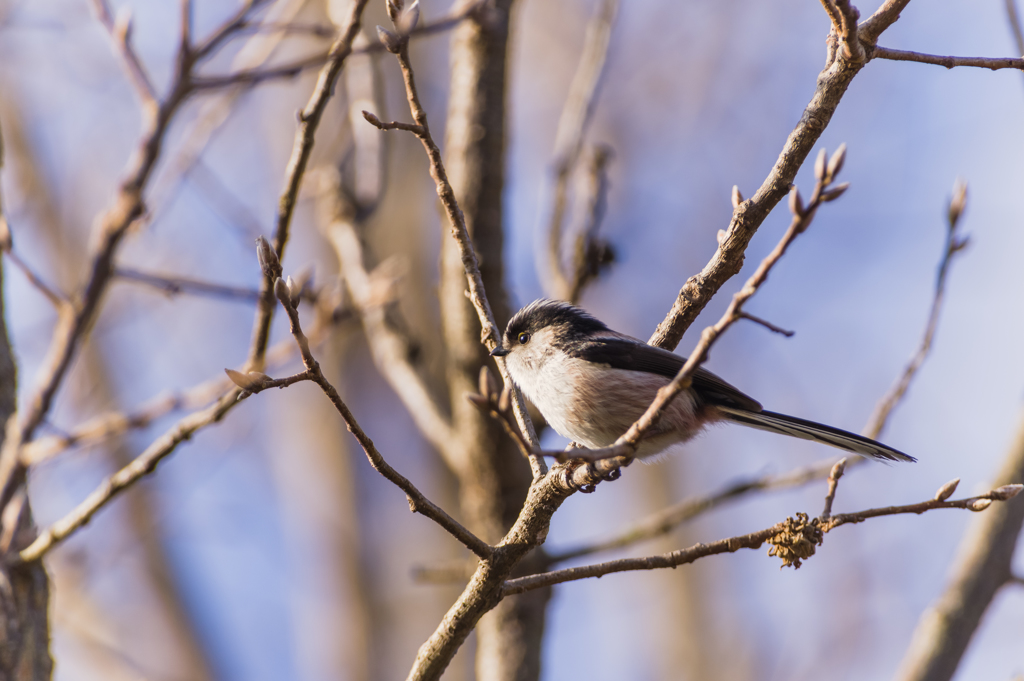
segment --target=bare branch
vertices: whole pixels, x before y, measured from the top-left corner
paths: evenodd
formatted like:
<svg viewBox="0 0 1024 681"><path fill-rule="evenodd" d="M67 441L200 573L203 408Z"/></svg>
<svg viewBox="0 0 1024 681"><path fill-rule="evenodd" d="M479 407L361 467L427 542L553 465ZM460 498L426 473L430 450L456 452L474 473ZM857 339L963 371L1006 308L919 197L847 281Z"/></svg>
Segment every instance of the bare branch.
<svg viewBox="0 0 1024 681"><path fill-rule="evenodd" d="M364 451L371 465L384 477L405 492L412 512L421 514L435 522L479 557L485 559L492 554L493 548L476 536L428 499L407 479L390 466L360 426L334 386L325 378L318 363L310 351L309 341L302 331L298 311L291 300L283 280L279 278L275 284L275 294L288 315L292 335L299 347L308 378L317 384L329 398Z"/></svg>
<svg viewBox="0 0 1024 681"><path fill-rule="evenodd" d="M921 343L895 383L878 403L863 433L866 437L877 439L884 429L892 412L904 397L910 385L928 356L936 331L944 299L946 283L950 267L954 257L965 249L969 239L960 235L959 226L966 199L966 185L958 181L954 187L954 194L948 213L948 227L945 246L940 260L931 307Z"/></svg>
<svg viewBox="0 0 1024 681"><path fill-rule="evenodd" d="M790 205L793 217L789 228L775 248L762 262L740 291L735 294L728 308L718 322L702 332L700 341L674 379L659 390L655 399L643 415L611 446L602 450L592 450L586 453L573 451L567 456L592 461L632 456L638 443L645 433L658 422L664 410L677 395L690 386L692 375L707 356L711 347L724 331L741 318L743 306L767 279L769 273L795 239L808 228L820 204L838 196L846 188L843 184L830 189L834 172L838 172L845 154L845 145L841 145L835 154L827 172L824 167L820 170L818 180L809 202L805 206L796 187L792 187Z"/></svg>
<svg viewBox="0 0 1024 681"><path fill-rule="evenodd" d="M503 596L518 594L534 589L592 577L599 577L617 572L671 568L690 563L707 556L734 552L743 548L759 549L762 544L791 531L793 524L791 519L760 531L703 544L665 554L640 558L629 558L581 567L570 568L507 580L502 591ZM812 523L823 534L843 525L859 523L871 518L903 514L917 514L941 508L958 508L978 511L983 510L994 501L1004 501L1020 491L1022 485L1017 485L1009 492L1002 492L998 489L979 496L953 501L930 500L910 505L870 509L856 513L834 515L828 520L815 519ZM793 564L798 567L799 559L792 559Z"/></svg>
<svg viewBox="0 0 1024 681"><path fill-rule="evenodd" d="M867 44L875 44L879 36L890 26L898 20L903 9L909 4L910 0L886 0L875 13L859 26L859 34L863 42Z"/></svg>
<svg viewBox="0 0 1024 681"><path fill-rule="evenodd" d="M586 178L586 204L583 216L583 227L575 231L577 234L569 280L570 285L565 299L571 302L577 302L587 284L598 276L602 267L613 261L614 254L609 245L598 237L598 231L603 220L607 205L608 183L607 168L612 156L611 148L600 145L593 150Z"/></svg>
<svg viewBox="0 0 1024 681"><path fill-rule="evenodd" d="M791 337L795 335L794 331L784 329L773 324L761 318L745 312L740 312L740 318L748 320L760 325L775 333L777 333L786 337Z"/></svg>
<svg viewBox="0 0 1024 681"><path fill-rule="evenodd" d="M113 411L98 415L62 434L39 437L22 447L21 456L24 465L30 466L43 462L72 447L94 445L125 432L146 428L159 418L174 411L199 409L209 405L231 389L231 382L222 375L184 390L156 397L129 411ZM352 311L346 308L339 311L321 311L322 322L316 325L310 333L311 341L315 347L325 340L332 326L350 317ZM293 341L286 339L276 344L267 352L267 363L271 368L282 365L294 357L297 349Z"/></svg>
<svg viewBox="0 0 1024 681"><path fill-rule="evenodd" d="M8 258L23 274L32 286L38 290L58 311L67 310L70 314L69 303L67 296L45 282L41 276L35 273L33 269L22 259L8 242L7 248L0 248L6 254ZM0 219L3 229L7 228L6 218L0 212Z"/></svg>
<svg viewBox="0 0 1024 681"><path fill-rule="evenodd" d="M112 205L95 224L89 276L80 299L72 312L60 315L37 386L20 411L18 426L13 436L6 439L0 452L0 507L6 504L16 488L24 482L25 468L19 453L21 447L32 439L36 430L45 418L78 348L94 321L113 273L113 264L118 247L131 226L145 215L144 193L161 152L164 136L174 115L190 93L192 70L199 58L189 51L178 55L177 68L166 98L158 102L148 83L136 82L143 95L143 131L138 148L129 161L127 171ZM141 67L129 47L127 14L120 22L112 21L104 0L94 0L101 21L109 29L130 63L130 73L138 80ZM250 8L259 0L253 0L246 6Z"/></svg>
<svg viewBox="0 0 1024 681"><path fill-rule="evenodd" d="M858 35L858 26L857 22L860 16L859 11L847 0L834 0L834 6L838 15L838 24L832 12L829 13L834 25L844 59L860 63L865 62L865 52ZM822 0L832 5L833 0Z"/></svg>
<svg viewBox="0 0 1024 681"><path fill-rule="evenodd" d="M259 292L254 289L235 287L198 280L185 277L157 275L129 268L117 268L114 272L115 277L147 285L158 289L169 295L190 294L250 302L256 302L259 297Z"/></svg>
<svg viewBox="0 0 1024 681"><path fill-rule="evenodd" d="M235 13L223 22L217 29L212 32L208 38L192 49L193 61L202 61L214 53L226 42L249 25L249 20L253 12L269 0L245 0Z"/></svg>
<svg viewBox="0 0 1024 681"><path fill-rule="evenodd" d="M197 76L194 81L196 89L219 89L236 86L252 86L267 81L293 78L310 69L322 67L328 59L330 52L322 52L281 66L244 69L223 75ZM410 38L425 37L449 30L479 11L487 0L482 0L435 22L418 26L408 34ZM294 24L264 24L248 27L257 30L302 31L322 37L332 37L336 34L334 29L312 25ZM351 50L351 56L378 53L385 51L384 45L378 42Z"/></svg>
<svg viewBox="0 0 1024 681"><path fill-rule="evenodd" d="M123 63L130 80L136 90L147 116L153 116L158 106L158 97L144 66L131 43L131 18L130 7L123 7L116 19L112 16L106 0L91 0L98 19L110 35L117 54Z"/></svg>
<svg viewBox="0 0 1024 681"><path fill-rule="evenodd" d="M481 341L488 350L492 350L500 344L501 334L487 298L474 247L465 224L465 220L447 176L440 150L432 138L427 121L427 115L420 102L408 53L408 42L403 41L397 54L402 73L411 114L420 131L410 130L420 139L428 156L431 176L435 182L437 192L450 224L466 274L469 296L481 324ZM514 407L518 424L532 445L536 445L538 439L525 408L525 403L510 379L503 360L498 358L497 364L506 385L515 391ZM530 456L530 463L535 479L546 473L546 465L539 456Z"/></svg>
<svg viewBox="0 0 1024 681"><path fill-rule="evenodd" d="M596 553L620 548L668 534L678 526L728 502L745 496L753 492L783 489L801 486L826 477L833 466L832 461L801 468L778 476L766 476L735 482L714 493L686 500L662 510L639 522L632 527L606 539L551 553L548 560L553 564Z"/></svg>
<svg viewBox="0 0 1024 681"><path fill-rule="evenodd" d="M612 27L618 7L618 0L602 0L588 23L582 51L559 121L554 146L554 164L555 172L551 213L548 231L549 239L548 252L552 297L573 301L573 283L565 272L562 256L562 229L566 211L569 179L578 161L583 145L583 140L594 110L600 82L607 56Z"/></svg>
<svg viewBox="0 0 1024 681"><path fill-rule="evenodd" d="M279 199L273 246L279 258L283 258L289 235L291 221L302 181L314 143L315 133L345 61L352 51L352 44L359 32L362 13L368 0L355 0L351 3L347 24L331 47L328 60L319 73L317 83L308 103L299 115L299 127L296 132L285 176L285 186ZM264 366L264 357L269 340L270 328L275 305L273 289L274 281L268 276L264 276L261 285L253 336L247 362L250 369L259 370Z"/></svg>
<svg viewBox="0 0 1024 681"><path fill-rule="evenodd" d="M129 464L105 480L100 486L72 511L43 531L33 543L19 553L21 562L31 562L40 559L50 550L88 522L101 509L120 493L146 475L152 473L163 459L175 451L178 445L187 440L198 430L220 420L236 403L241 390L233 389L220 397L217 402L202 411L191 414L179 421L173 428L156 440L141 454Z"/></svg>
<svg viewBox="0 0 1024 681"><path fill-rule="evenodd" d="M973 635L1000 588L1012 579L1013 556L1024 524L1024 500L1018 499L1009 503L1000 504L979 517L966 531L957 552L950 581L944 592L922 615L900 667L894 677L899 681L939 681L952 678ZM1007 487L1020 487L1011 484L1024 480L1024 419L993 483Z"/></svg>
<svg viewBox="0 0 1024 681"><path fill-rule="evenodd" d="M847 462L847 458L843 457L832 467L828 479L828 490L825 499L823 511L820 517L826 520L830 518L839 480L844 474Z"/></svg>
<svg viewBox="0 0 1024 681"><path fill-rule="evenodd" d="M898 61L916 62L943 66L948 69L961 66L983 68L991 70L1011 69L1024 70L1024 58L983 58L934 55L888 48L877 46L871 51L871 58Z"/></svg>

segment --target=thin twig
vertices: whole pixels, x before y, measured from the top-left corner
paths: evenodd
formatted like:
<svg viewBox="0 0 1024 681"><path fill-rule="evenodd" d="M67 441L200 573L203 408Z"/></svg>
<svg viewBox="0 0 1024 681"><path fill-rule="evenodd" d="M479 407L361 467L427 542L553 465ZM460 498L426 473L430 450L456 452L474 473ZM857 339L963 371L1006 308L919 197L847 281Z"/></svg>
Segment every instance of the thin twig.
<svg viewBox="0 0 1024 681"><path fill-rule="evenodd" d="M352 51L352 44L359 32L362 13L368 0L356 0L351 3L345 26L331 47L328 60L321 70L314 90L308 102L299 115L299 126L294 138L292 152L286 170L284 187L278 205L273 245L279 259L283 258L289 237L291 221L298 198L299 191L314 144L315 133L345 61ZM247 365L252 370L260 370L264 364L264 356L269 340L271 322L275 306L273 288L274 282L270 276L265 275L261 281L260 294Z"/></svg>
<svg viewBox="0 0 1024 681"><path fill-rule="evenodd" d="M890 26L898 20L903 9L909 4L910 0L886 0L875 12L875 13L859 26L859 35L863 43L869 44L875 44L879 36Z"/></svg>
<svg viewBox="0 0 1024 681"><path fill-rule="evenodd" d="M88 280L72 313L60 315L37 386L19 411L19 424L6 439L0 452L0 507L6 504L15 490L24 482L26 470L19 454L21 447L32 439L36 430L45 419L53 400L82 341L94 321L113 273L115 255L122 240L131 226L145 214L144 193L161 152L163 138L179 108L191 92L192 71L199 59L195 52L178 55L176 70L167 95L157 104L143 103L143 130L137 151L132 155L127 171L112 205L96 223ZM113 37L119 46L127 45L127 24L119 28L112 24L104 0L96 0L97 11L104 25L117 29ZM233 24L220 29L224 32L233 31ZM216 41L220 33L216 32L210 39Z"/></svg>
<svg viewBox="0 0 1024 681"><path fill-rule="evenodd" d="M740 312L740 318L748 320L762 326L775 333L777 333L786 337L791 337L795 335L794 331L784 329L764 319L745 312Z"/></svg>
<svg viewBox="0 0 1024 681"><path fill-rule="evenodd" d="M131 21L130 8L123 7L116 19L112 15L106 0L91 0L98 19L110 35L114 46L137 93L147 114L151 116L158 106L158 96L146 70L131 42Z"/></svg>
<svg viewBox="0 0 1024 681"><path fill-rule="evenodd" d="M291 333L299 347L308 378L318 385L329 398L364 451L371 465L384 477L405 492L411 512L422 514L431 519L463 544L478 557L487 559L494 549L448 515L445 511L425 497L411 482L390 466L360 426L334 386L325 378L318 363L312 354L308 340L302 331L298 311L291 300L289 290L283 279L276 279L275 294L288 315Z"/></svg>
<svg viewBox="0 0 1024 681"><path fill-rule="evenodd" d="M830 162L826 164L823 149L816 165L817 183L806 207L794 185L790 195L790 207L793 214L790 226L776 247L761 263L740 291L736 293L722 317L712 326L705 328L697 345L673 380L658 391L655 399L641 417L611 447L579 453L574 449L568 456L593 461L623 457L630 458L644 434L657 423L664 411L675 397L690 386L692 375L705 360L712 346L725 330L741 318L743 305L754 295L767 279L769 273L795 239L809 227L820 204L837 198L845 191L846 185L840 185L830 189L831 183L841 167L845 153L845 145L839 148Z"/></svg>
<svg viewBox="0 0 1024 681"><path fill-rule="evenodd" d="M1007 16L1017 53L1024 56L1024 33L1016 5L1016 0L1005 0Z"/></svg>
<svg viewBox="0 0 1024 681"><path fill-rule="evenodd" d="M232 388L232 382L222 374L214 378L181 391L155 397L129 411L113 411L100 414L61 434L38 437L24 446L21 452L22 461L27 466L39 464L70 448L95 445L123 433L148 427L158 419L174 411L199 409L209 405ZM321 344L328 336L333 325L350 318L353 312L350 308L323 312L318 316L324 321L316 325L310 333L314 347ZM268 367L282 366L296 355L297 348L290 338L274 345L267 353Z"/></svg>
<svg viewBox="0 0 1024 681"><path fill-rule="evenodd" d="M839 480L844 474L847 462L845 457L835 463L830 472L828 479L828 487L823 509L822 513L820 517L824 520L828 520L830 518Z"/></svg>
<svg viewBox="0 0 1024 681"><path fill-rule="evenodd" d="M948 69L961 66L983 68L995 71L1003 69L1009 69L1024 70L1024 58L989 58L948 56L936 55L900 50L876 46L871 53L871 58L898 61L916 62L942 66Z"/></svg>
<svg viewBox="0 0 1024 681"><path fill-rule="evenodd" d="M152 473L158 464L198 430L220 420L237 402L237 398L241 391L235 388L220 397L217 402L202 411L191 414L180 420L172 429L156 440L141 454L129 464L107 479L91 494L72 511L45 529L32 544L19 553L20 561L31 562L40 559L49 551L86 523L102 508L120 493L146 475Z"/></svg>
<svg viewBox="0 0 1024 681"><path fill-rule="evenodd" d="M278 66L244 69L222 75L198 76L195 80L196 89L220 89L235 86L251 86L267 81L293 78L310 69L322 67L328 60L330 52L322 52ZM409 38L425 37L449 30L476 13L485 4L486 0L482 0L435 22L419 26L410 33ZM379 53L387 50L381 42L373 42L362 47L352 49L350 56ZM335 35L335 30L326 28L321 32L310 26L307 30L323 37L331 37ZM261 24L250 28L260 30L268 28L280 30L290 25Z"/></svg>
<svg viewBox="0 0 1024 681"><path fill-rule="evenodd" d="M45 282L40 275L36 274L32 268L11 248L5 252L9 259L24 275L31 285L39 291L56 309L61 310L69 307L70 303L66 295L56 289Z"/></svg>
<svg viewBox="0 0 1024 681"><path fill-rule="evenodd" d="M431 176L435 182L437 192L451 227L451 233L457 244L467 279L468 293L481 325L481 341L489 351L495 348L501 343L501 332L498 328L487 298L474 247L466 226L464 217L447 176L440 150L431 136L426 113L419 99L408 52L408 42L406 38L401 43L396 54L403 76L407 98L414 121L419 128L418 132L411 130L421 140L428 157ZM511 380L502 358L497 358L497 364L504 382L514 393L513 406L518 424L533 447L539 440L525 408L525 403ZM540 479L548 470L541 456L529 456L533 479ZM381 123L375 116L363 112L370 124Z"/></svg>
<svg viewBox="0 0 1024 681"><path fill-rule="evenodd" d="M945 244L939 266L929 315L920 345L894 384L878 403L862 434L876 440L881 434L894 408L901 402L913 380L928 356L936 333L944 299L946 283L950 267L955 256L963 251L969 243L968 237L962 237L959 227L965 206L967 186L958 181L954 187L954 192L947 215L948 226Z"/></svg>
<svg viewBox="0 0 1024 681"><path fill-rule="evenodd" d="M570 568L522 577L506 581L502 591L503 595L512 595L556 584L593 577L599 577L617 572L671 568L690 563L707 556L734 552L743 548L758 549L765 542L791 530L791 522L787 521L759 531L660 555L638 558L629 558L581 567ZM842 525L859 523L871 518L903 514L918 514L941 508L956 508L977 511L985 510L993 501L1005 501L1020 492L1022 485L1008 485L978 496L952 501L930 500L913 504L870 509L856 513L838 514L815 524L820 533L826 533Z"/></svg>
<svg viewBox="0 0 1024 681"><path fill-rule="evenodd" d="M147 285L161 290L169 295L191 294L251 302L258 301L259 293L256 289L235 287L183 277L158 275L128 268L117 268L114 273L115 277Z"/></svg>

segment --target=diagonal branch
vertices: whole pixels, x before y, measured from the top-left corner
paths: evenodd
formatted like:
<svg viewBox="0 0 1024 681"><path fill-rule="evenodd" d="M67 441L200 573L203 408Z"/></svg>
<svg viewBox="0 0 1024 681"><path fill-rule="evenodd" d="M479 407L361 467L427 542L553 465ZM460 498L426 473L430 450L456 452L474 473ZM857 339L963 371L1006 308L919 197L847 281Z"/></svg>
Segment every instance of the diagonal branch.
<svg viewBox="0 0 1024 681"><path fill-rule="evenodd" d="M112 205L97 222L94 231L89 276L82 293L68 313L60 315L36 387L20 410L18 425L0 450L0 509L8 502L17 488L25 481L26 468L19 455L21 447L32 439L36 430L43 421L79 347L94 322L112 275L115 255L129 228L145 215L144 193L161 152L164 137L175 114L192 91L191 76L199 58L195 53L188 51L178 54L177 68L167 95L159 103L151 105L145 100L143 107L143 130L138 149L129 162L125 178L121 183ZM109 15L102 0L96 0L101 21L108 25ZM230 26L221 30L229 32L234 29Z"/></svg>
<svg viewBox="0 0 1024 681"><path fill-rule="evenodd" d="M451 424L420 374L410 362L411 345L408 339L394 328L387 320L387 309L375 291L378 287L373 274L365 270L362 243L350 219L338 213L325 230L325 234L332 245L340 263L341 274L359 312L375 365L395 391L425 438L439 451L444 451L445 445L453 439Z"/></svg>
<svg viewBox="0 0 1024 681"><path fill-rule="evenodd" d="M19 559L24 562L36 561L78 529L87 524L95 514L123 491L143 477L155 471L157 465L181 444L202 428L218 421L234 406L241 391L235 388L222 395L213 405L201 411L189 415L179 421L172 429L156 440L141 454L129 464L108 478L91 494L72 511L40 533L33 543L19 553Z"/></svg>
<svg viewBox="0 0 1024 681"><path fill-rule="evenodd" d="M437 192L451 227L451 233L456 242L466 275L469 296L481 324L481 341L488 350L492 350L500 344L501 334L487 298L474 247L442 160L441 153L430 132L426 113L420 101L408 53L408 40L400 40L396 53L402 73L410 110L418 130L410 129L420 140L428 156L431 176L435 182ZM512 382L505 367L504 361L499 358L497 363L505 384L515 391L514 409L519 427L533 446L538 440L532 423L527 415L524 401ZM547 469L543 460L536 455L529 458L535 480L544 475ZM369 123L379 126L380 121L374 115L363 112Z"/></svg>
<svg viewBox="0 0 1024 681"><path fill-rule="evenodd" d="M273 245L279 259L283 257L290 233L290 227L299 191L314 144L315 134L346 59L352 53L352 45L360 29L362 13L368 0L355 0L351 5L345 28L330 48L328 61L320 71L316 85L309 101L299 115L299 126L294 138L293 147L286 171L285 185L279 200ZM274 282L270 275L265 275L261 283L259 300L247 364L251 370L260 370L266 362L264 357L269 340L270 328L275 305L273 290Z"/></svg>
<svg viewBox="0 0 1024 681"><path fill-rule="evenodd" d="M747 201L737 202L729 226L716 251L700 273L690 277L679 292L670 310L649 340L650 344L671 350L677 346L684 333L725 282L741 270L749 241L770 212L787 193L804 161L829 123L849 85L866 62L831 54L825 69L819 74L815 92L794 129L790 134L773 168L753 197ZM883 31L896 21L909 0L887 0L876 12L858 27L858 35L861 45L873 46Z"/></svg>
<svg viewBox="0 0 1024 681"><path fill-rule="evenodd" d="M712 346L725 330L742 317L744 304L752 297L766 280L771 270L783 256L794 240L809 227L820 204L838 198L847 188L846 183L829 189L842 166L845 155L845 145L842 145L827 164L824 149L820 153L815 167L817 182L811 197L805 207L796 186L790 192L790 207L793 217L789 228L775 248L761 263L740 291L736 293L726 311L716 324L704 329L699 342L673 380L659 390L655 399L641 417L611 447L587 452L572 449L565 457L595 461L599 459L614 459L623 463L631 458L644 434L657 423L664 411L675 397L690 386L692 375L705 360Z"/></svg>
<svg viewBox="0 0 1024 681"><path fill-rule="evenodd" d="M21 455L25 465L30 466L43 462L72 447L95 445L117 435L133 430L145 428L166 414L179 410L199 409L212 403L231 389L231 382L223 375L181 391L153 398L130 411L114 411L100 414L62 434L38 437L23 447ZM351 310L344 308L320 314L325 321L317 326L309 333L314 346L319 344L326 338L331 326L351 317ZM268 366L278 366L293 358L296 352L295 344L290 339L282 341L271 348L267 354Z"/></svg>
<svg viewBox="0 0 1024 681"><path fill-rule="evenodd" d="M931 307L922 339L918 348L895 383L877 405L863 432L868 438L877 439L882 432L894 408L901 402L914 378L929 355L944 301L946 283L950 267L954 258L966 248L969 242L967 237L962 236L959 230L960 222L965 207L967 186L959 181L954 186L953 195L948 211L948 227L945 246L940 260Z"/></svg>
<svg viewBox="0 0 1024 681"><path fill-rule="evenodd" d="M482 559L488 559L494 549L448 515L445 511L425 497L412 483L388 464L369 437L362 429L334 386L324 377L319 365L310 350L309 342L302 331L298 311L293 302L289 288L282 279L278 278L275 284L275 294L288 315L292 335L299 347L308 378L319 386L331 401L345 422L347 427L362 447L371 465L384 477L406 493L410 510L430 518Z"/></svg>

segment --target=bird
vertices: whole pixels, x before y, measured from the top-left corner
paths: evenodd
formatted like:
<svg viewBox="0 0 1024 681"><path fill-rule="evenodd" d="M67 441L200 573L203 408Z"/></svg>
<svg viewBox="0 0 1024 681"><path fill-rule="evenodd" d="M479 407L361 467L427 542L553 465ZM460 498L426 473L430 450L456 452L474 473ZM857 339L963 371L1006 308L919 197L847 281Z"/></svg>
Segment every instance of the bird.
<svg viewBox="0 0 1024 681"><path fill-rule="evenodd" d="M520 309L509 321L500 343L489 354L503 358L510 377L556 432L591 450L610 446L645 412L660 388L668 384L684 365L686 358L614 330L579 307L563 301L540 299ZM661 419L640 439L635 454L638 459L653 457L696 436L709 425L721 422L733 423L820 443L882 462L915 461L913 457L874 440L835 427L763 409L760 403L705 368L696 368L690 387L683 390L666 408Z"/></svg>

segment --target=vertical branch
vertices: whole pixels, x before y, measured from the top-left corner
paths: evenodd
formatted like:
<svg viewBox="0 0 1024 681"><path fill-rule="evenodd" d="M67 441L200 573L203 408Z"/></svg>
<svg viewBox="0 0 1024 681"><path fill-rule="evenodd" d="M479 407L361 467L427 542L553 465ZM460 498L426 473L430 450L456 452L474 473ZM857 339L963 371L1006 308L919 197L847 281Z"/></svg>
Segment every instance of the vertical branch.
<svg viewBox="0 0 1024 681"><path fill-rule="evenodd" d="M1014 552L1024 521L1024 500L1016 499L994 505L976 519L968 529L958 551L952 580L937 602L923 613L915 631L909 648L895 678L899 681L941 681L951 679L983 616L1000 589L1012 579L1011 566ZM1018 482L1024 478L1024 418L1020 428L992 488Z"/></svg>
<svg viewBox="0 0 1024 681"><path fill-rule="evenodd" d="M0 679L47 679L51 678L53 665L49 649L50 634L48 617L49 597L48 577L42 565L13 566L2 560L0 564ZM3 267L0 259L0 425L0 447L15 428L16 385L16 367L6 327L3 297ZM0 555L11 549L17 550L32 538L34 531L30 503L23 490L3 510L0 520ZM0 194L0 228L6 230L2 199ZM0 134L0 169L3 168L3 140Z"/></svg>
<svg viewBox="0 0 1024 681"><path fill-rule="evenodd" d="M512 0L498 0L486 16L463 22L452 35L450 90L445 146L447 175L464 215L467 231L479 257L481 277L496 320L503 324L510 314L504 279L502 194L505 174L507 63ZM466 296L467 280L459 245L454 239L445 239L442 246L439 296L446 357L445 366L454 439L449 442L446 460L455 461L463 517L473 519L472 530L491 540L499 538L512 523L523 502L531 479L530 470L500 425L464 398L476 389L480 369L489 359L480 340L482 326ZM478 624L476 664L477 678L499 681L538 679L545 604L550 593L545 591L536 598L502 602Z"/></svg>
<svg viewBox="0 0 1024 681"><path fill-rule="evenodd" d="M551 282L550 290L553 297L572 301L576 282L566 275L562 256L563 226L566 211L569 179L579 159L585 134L595 107L598 89L606 60L612 27L618 7L618 0L603 0L588 24L580 61L570 86L568 95L559 120L555 141L554 164L555 173L550 221L548 229L548 253Z"/></svg>

